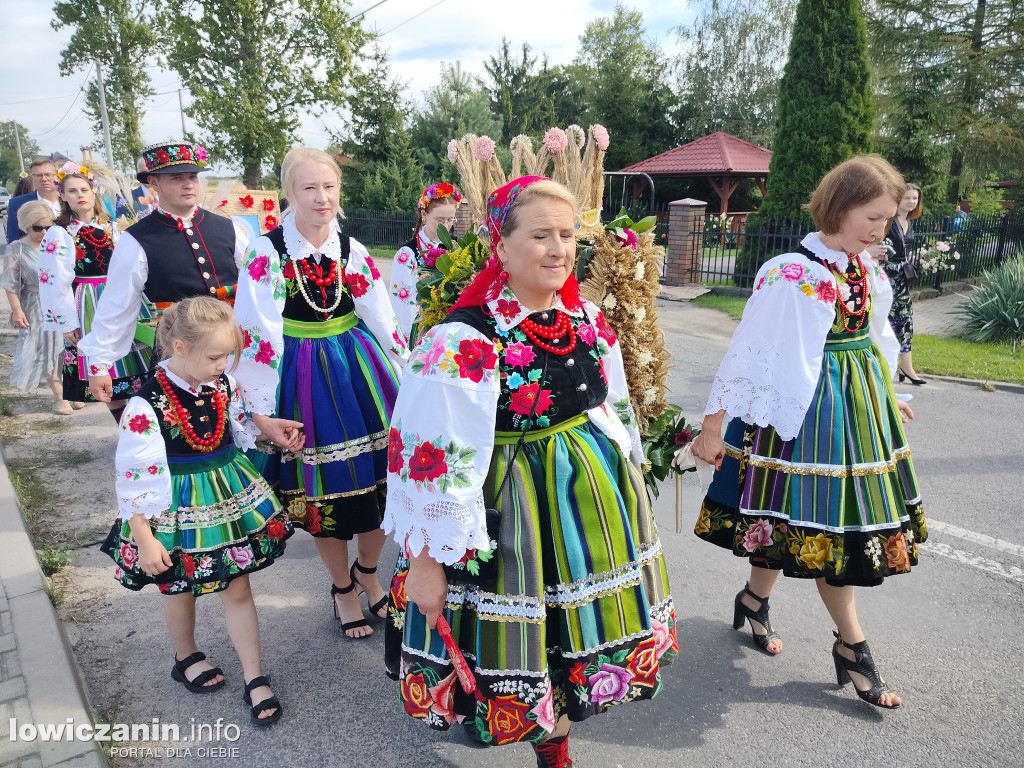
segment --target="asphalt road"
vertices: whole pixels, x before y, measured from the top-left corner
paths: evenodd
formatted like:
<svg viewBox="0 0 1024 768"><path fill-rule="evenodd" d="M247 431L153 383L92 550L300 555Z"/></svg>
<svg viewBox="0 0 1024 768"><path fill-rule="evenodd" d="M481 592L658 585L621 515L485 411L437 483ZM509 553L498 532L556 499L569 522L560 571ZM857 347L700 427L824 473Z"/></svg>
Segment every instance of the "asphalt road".
<svg viewBox="0 0 1024 768"><path fill-rule="evenodd" d="M1020 654L1024 591L1024 521L1020 477L1024 462L1024 396L932 381L913 391L917 419L908 430L932 531L913 573L858 592L861 620L883 674L905 699L902 710L883 713L836 686L830 653L831 625L811 582L782 580L772 599L772 620L786 642L782 655L770 659L752 646L748 633L731 630L731 600L745 579L745 562L698 540L691 531L700 497L691 474L683 490L684 531L674 533L674 489L668 485L655 503L676 603L682 654L664 673L665 691L654 701L626 706L573 727L572 756L580 768L627 766L1020 766L1024 727L1024 668ZM240 739L176 744L180 756L171 759L164 744L144 759L130 758L121 765L224 765L224 758L199 758L200 748L226 747L229 763L253 766L530 766L534 759L529 746L479 749L455 729L443 735L404 715L397 686L382 673L382 630L368 641L348 641L332 618L328 578L310 537L298 531L283 560L253 578L263 632L265 666L286 709L281 724L267 732L253 730L240 697L242 672L225 634L219 602L213 596L200 600L199 644L225 671L231 687L208 696L190 695L169 679L171 652L156 594L124 591L111 580L109 559L85 549L75 567L89 621L80 623L74 640L95 704L112 720L178 723L187 737L191 723L237 723ZM726 315L685 304L665 303L660 316L675 363L671 398L696 420L734 324ZM394 561L395 545L387 545L381 566Z"/></svg>

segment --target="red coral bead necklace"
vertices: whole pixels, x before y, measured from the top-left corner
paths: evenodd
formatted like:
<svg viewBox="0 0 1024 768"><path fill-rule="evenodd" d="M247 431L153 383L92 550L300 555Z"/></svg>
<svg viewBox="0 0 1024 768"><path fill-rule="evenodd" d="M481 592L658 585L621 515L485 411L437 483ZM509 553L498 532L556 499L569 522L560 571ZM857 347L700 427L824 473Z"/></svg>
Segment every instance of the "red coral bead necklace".
<svg viewBox="0 0 1024 768"><path fill-rule="evenodd" d="M519 326L533 344L542 349L560 356L566 355L573 351L576 345L576 339L568 315L555 311L556 318L553 326L543 326L533 321L528 317L521 320ZM560 341L568 332L568 337L564 346L557 347L548 342Z"/></svg>
<svg viewBox="0 0 1024 768"><path fill-rule="evenodd" d="M216 426L211 436L207 438L200 438L191 426L189 414L181 405L172 385L168 379L162 368L157 367L156 377L173 410L175 420L187 444L194 450L204 453L210 453L220 443L225 431L227 404L227 398L226 393L220 390L215 390L212 395L216 413Z"/></svg>

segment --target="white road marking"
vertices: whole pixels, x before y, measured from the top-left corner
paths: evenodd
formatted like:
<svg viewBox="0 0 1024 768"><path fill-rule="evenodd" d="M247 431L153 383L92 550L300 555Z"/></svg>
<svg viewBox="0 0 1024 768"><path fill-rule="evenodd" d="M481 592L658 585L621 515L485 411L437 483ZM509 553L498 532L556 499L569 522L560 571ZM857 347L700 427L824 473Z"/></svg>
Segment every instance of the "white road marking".
<svg viewBox="0 0 1024 768"><path fill-rule="evenodd" d="M1024 584L1024 569L1016 566L1007 566L997 561L991 560L971 553L956 549L946 544L929 542L918 546L925 554L936 554L975 568L991 573L998 576L1019 582Z"/></svg>
<svg viewBox="0 0 1024 768"><path fill-rule="evenodd" d="M1004 553L1011 554L1024 559L1024 547L1016 544L939 521L926 517L929 530L938 532L997 550Z"/></svg>

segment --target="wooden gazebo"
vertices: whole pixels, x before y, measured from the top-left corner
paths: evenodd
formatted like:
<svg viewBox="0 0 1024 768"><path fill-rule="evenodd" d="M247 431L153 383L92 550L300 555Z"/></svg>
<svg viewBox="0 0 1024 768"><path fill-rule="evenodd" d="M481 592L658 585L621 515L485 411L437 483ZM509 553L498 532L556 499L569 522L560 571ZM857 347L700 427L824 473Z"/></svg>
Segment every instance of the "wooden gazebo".
<svg viewBox="0 0 1024 768"><path fill-rule="evenodd" d="M716 132L700 139L675 148L622 169L621 173L645 173L653 178L682 178L705 177L721 199L721 214L727 214L729 199L743 178L754 178L763 194L767 194L765 184L772 152L766 149L723 132Z"/></svg>

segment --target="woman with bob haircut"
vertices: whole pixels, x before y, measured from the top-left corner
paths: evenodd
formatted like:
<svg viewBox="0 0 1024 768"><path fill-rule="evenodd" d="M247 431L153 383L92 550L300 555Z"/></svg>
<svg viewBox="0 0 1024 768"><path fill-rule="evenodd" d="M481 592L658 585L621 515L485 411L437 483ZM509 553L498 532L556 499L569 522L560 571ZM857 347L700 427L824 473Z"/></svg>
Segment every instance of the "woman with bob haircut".
<svg viewBox="0 0 1024 768"><path fill-rule="evenodd" d="M896 708L902 701L879 676L856 615L854 587L879 585L885 577L909 572L927 532L915 474L902 424L913 412L894 395L891 378L899 348L887 319L892 295L885 273L866 251L882 239L906 191L901 174L877 154L852 157L829 172L814 191L808 208L819 230L806 236L796 250L769 260L757 273L754 291L715 378L694 454L719 468L704 501L695 531L700 537L751 561L749 582L735 597L733 627L739 629L749 620L756 645L772 656L782 651L782 642L769 620L768 600L780 571L790 577L815 579L822 601L838 629L832 654L839 685L852 681L859 697L879 707ZM726 416L732 419L722 440L722 426Z"/></svg>

